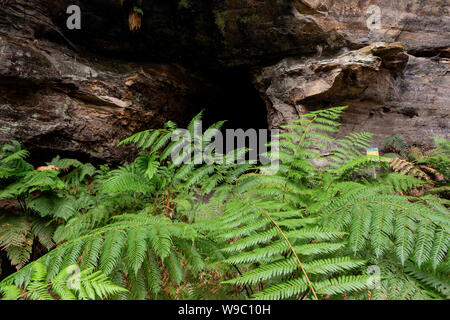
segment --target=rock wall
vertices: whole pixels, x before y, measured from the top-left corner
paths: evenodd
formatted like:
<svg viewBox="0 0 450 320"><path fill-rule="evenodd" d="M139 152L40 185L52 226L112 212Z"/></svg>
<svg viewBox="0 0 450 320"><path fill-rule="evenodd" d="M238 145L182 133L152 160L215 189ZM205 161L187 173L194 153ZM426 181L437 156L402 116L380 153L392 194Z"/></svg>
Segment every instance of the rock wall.
<svg viewBox="0 0 450 320"><path fill-rule="evenodd" d="M199 99L208 86L187 69L175 63L137 63L96 56L88 52L76 52L77 46L62 33L62 29L51 20L46 1L30 0L4 1L0 7L0 141L5 142L14 139L21 141L30 151L70 154L76 154L94 160L98 159L111 161L128 159L129 151L115 147L119 141L137 131L161 126L169 119L184 121L180 115L193 113L199 110Z"/></svg>
<svg viewBox="0 0 450 320"><path fill-rule="evenodd" d="M329 19L334 19L334 26L350 44L339 53L334 55L320 48L314 57L299 57L285 59L275 65L258 70L254 74L255 82L266 102L269 112L269 123L273 127L288 123L310 109L323 108L329 106L348 105L350 109L344 114L341 136L353 131L367 131L375 134L374 145L382 148L385 137L397 134L401 135L411 144L431 143L426 137L435 136L450 138L450 83L449 66L450 22L448 1L416 1L410 0L394 1L382 0L378 1L360 0L336 1L311 0L306 2ZM368 22L370 15L380 12L380 28L373 28ZM362 46L368 46L358 50Z"/></svg>
<svg viewBox="0 0 450 320"><path fill-rule="evenodd" d="M307 59L289 58L255 73L255 81L266 101L269 112L269 122L273 128L290 122L307 111L327 107L348 105L348 109L343 116L340 137L354 131L365 131L374 133L374 145L383 147L383 140L388 136L397 134L403 136L409 143L421 145L427 137L436 136L449 137L450 93L449 63L448 59L433 59L410 56L405 52L402 44L378 42L358 50L351 51L330 59Z"/></svg>
<svg viewBox="0 0 450 320"><path fill-rule="evenodd" d="M401 134L412 143L422 143L425 137L437 135L449 138L450 92L449 66L450 50L450 23L448 1L444 0L344 0L164 0L141 0L144 14L140 31L130 32L127 15L138 0L0 0L0 142L16 139L35 152L74 153L91 158L112 161L122 161L130 155L129 150L115 148L116 142L137 131L160 126L169 119L183 124L202 108L214 108L225 72L239 68L239 75L248 74L266 105L270 127L276 127L311 109L340 105L350 105L343 119L343 134L353 131L370 131L376 134L374 143L380 147L385 136ZM66 26L66 8L72 4L80 5L82 13L82 30L68 30ZM375 14L379 13L380 26L366 23ZM237 94L232 92L221 92L226 95Z"/></svg>

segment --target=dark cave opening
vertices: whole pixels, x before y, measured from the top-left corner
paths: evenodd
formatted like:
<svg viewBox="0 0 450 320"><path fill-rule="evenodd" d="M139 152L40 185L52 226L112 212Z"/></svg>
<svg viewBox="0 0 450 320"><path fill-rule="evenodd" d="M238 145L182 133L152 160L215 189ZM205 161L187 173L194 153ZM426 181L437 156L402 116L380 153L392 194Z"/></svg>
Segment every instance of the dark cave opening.
<svg viewBox="0 0 450 320"><path fill-rule="evenodd" d="M222 129L241 129L245 130L250 129L268 129L267 109L265 104L258 91L253 84L251 78L250 70L238 68L236 69L217 71L207 76L211 81L216 89L207 100L208 105L204 106L204 114L203 118L204 126L209 125L222 120L228 120Z"/></svg>
<svg viewBox="0 0 450 320"><path fill-rule="evenodd" d="M243 134L246 148L253 150L259 150L261 155L261 144L267 144L271 136L270 131L265 135L260 135L259 129L268 129L267 107L265 103L251 79L251 71L247 68L237 68L219 71L209 74L208 78L216 89L208 95L207 100L203 115L202 123L204 132L212 125L222 120L226 121L221 130L224 139L223 151L227 153L235 149L243 147L239 143L240 139L233 134ZM251 140L250 136L256 135L256 145L251 145ZM247 155L247 160L257 160L253 158L249 159L250 155ZM243 129L238 133L237 129Z"/></svg>

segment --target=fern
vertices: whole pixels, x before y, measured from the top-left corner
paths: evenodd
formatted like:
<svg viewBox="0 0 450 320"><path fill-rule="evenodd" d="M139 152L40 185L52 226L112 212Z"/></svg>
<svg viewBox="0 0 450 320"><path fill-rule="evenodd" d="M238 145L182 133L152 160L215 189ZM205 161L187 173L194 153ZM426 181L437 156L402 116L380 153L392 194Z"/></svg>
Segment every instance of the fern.
<svg viewBox="0 0 450 320"><path fill-rule="evenodd" d="M448 280L448 264L441 264L439 269L433 271L427 266L418 268L418 267L412 264L408 264L406 267L406 273L427 287L431 288L436 291L446 299L450 299L450 284Z"/></svg>
<svg viewBox="0 0 450 320"><path fill-rule="evenodd" d="M79 269L77 265L69 266L61 271L47 282L47 269L42 263L34 263L32 269L32 274L29 283L19 286L12 284L4 286L0 286L0 292L3 296L1 300L52 300L56 299L61 300L89 300L104 299L126 290L112 283L101 271L93 272L92 268L86 269L78 273L73 273Z"/></svg>
<svg viewBox="0 0 450 320"><path fill-rule="evenodd" d="M224 262L246 269L240 276L225 283L246 287L261 288L253 297L259 299L282 299L298 297L302 294L322 295L335 295L362 292L368 287L367 276L355 273L365 265L365 257L375 261L389 257L392 250L396 253L395 263L403 264L412 262L419 266L429 263L435 266L443 261L448 250L448 236L449 218L446 210L439 212L429 205L413 197L392 194L423 186L423 181L401 174L388 174L375 181L366 178L360 182L338 181L347 178L360 169L382 164L362 155L361 151L369 146L371 134L353 134L334 143L338 146L326 157L331 167L322 169L312 165L311 160L320 160L317 146L324 148L333 141L325 136L327 132L335 132L338 125L336 121L343 108L312 112L291 125L282 128L288 131L280 134L280 171L271 175L246 174L237 181L236 186L231 186L227 189L230 194L223 210L224 214L212 228L211 235L224 242L229 242L223 250L228 257Z"/></svg>
<svg viewBox="0 0 450 320"><path fill-rule="evenodd" d="M349 240L354 252L361 252L369 244L375 251L377 256L381 257L383 252L395 244L398 259L402 264L412 257L419 265L431 259L429 253L434 242L434 233L448 232L450 220L448 214L437 212L423 204L411 202L412 198L404 196L393 196L375 186L375 193L367 193L367 188L361 185L358 191L345 192L324 208L323 213L327 226L342 230L349 231ZM439 258L435 256L433 263L437 263ZM439 253L447 250L440 248ZM417 236L413 233L417 231Z"/></svg>
<svg viewBox="0 0 450 320"><path fill-rule="evenodd" d="M315 299L320 295L345 293L363 289L367 286L366 276L350 275L365 264L365 260L354 260L347 256L335 256L347 245L342 239L346 233L321 227L318 217L309 216L308 209L316 204L319 199L326 198L328 191L317 192L320 188L315 187L327 183L318 177L316 168L310 161L320 155L317 146L324 147L333 140L326 133L335 132L340 124L336 121L345 108L336 108L314 112L306 115L293 124L282 127L287 131L280 134L279 172L267 175L248 174L241 177L233 188L223 210L224 214L211 227L211 236L220 240L230 242L223 250L229 256L224 262L235 266L248 269L238 277L225 283L242 286L259 286L260 290L252 296L256 299L286 299L311 294Z"/></svg>
<svg viewBox="0 0 450 320"><path fill-rule="evenodd" d="M353 133L348 136L336 141L334 144L336 145L331 152L327 159L330 166L337 168L341 167L351 161L353 161L359 158L363 155L361 151L366 149L370 147L370 142L372 138L372 134L365 132L360 133Z"/></svg>
<svg viewBox="0 0 450 320"><path fill-rule="evenodd" d="M387 137L384 142L385 147L388 151L389 152L397 153L398 154L402 157L406 157L408 149L408 146L403 137L398 135Z"/></svg>
<svg viewBox="0 0 450 320"><path fill-rule="evenodd" d="M188 225L181 223L172 223L169 219L150 216L143 214L125 214L115 217L113 222L103 227L95 229L75 238L69 238L47 254L23 268L15 274L3 280L2 285L10 285L13 281L19 285L32 281L32 267L38 263L42 263L47 269L46 281L50 281L54 277L62 270L75 263L79 264L88 268L98 268L107 276L112 274L124 263L128 266L126 270L127 276L135 280L131 285L130 291L136 293L141 285L139 277L144 281L145 275L153 277L145 281L151 281L156 278L156 270L162 272L160 263L155 261L155 256L171 266L171 275L179 284L181 270L180 259L176 253L178 240L193 241L196 237L196 231ZM144 265L152 265L152 273L144 273ZM151 286L153 293L158 292L159 281ZM196 259L201 258L197 254ZM56 240L60 242L62 238Z"/></svg>
<svg viewBox="0 0 450 320"><path fill-rule="evenodd" d="M426 181L430 181L431 180L429 176L419 167L408 161L397 158L385 158L385 162L386 160L390 165L392 169L396 172L418 178Z"/></svg>

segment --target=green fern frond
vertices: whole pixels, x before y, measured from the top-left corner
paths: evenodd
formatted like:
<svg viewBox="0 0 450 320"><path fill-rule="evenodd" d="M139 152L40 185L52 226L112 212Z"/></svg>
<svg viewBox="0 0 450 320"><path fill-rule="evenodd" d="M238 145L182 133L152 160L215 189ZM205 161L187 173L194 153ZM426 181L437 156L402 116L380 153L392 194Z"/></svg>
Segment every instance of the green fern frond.
<svg viewBox="0 0 450 320"><path fill-rule="evenodd" d="M104 299L126 290L114 284L100 271L95 272L91 269L87 269L80 272L77 265L70 266L59 272L50 282L46 282L47 277L47 268L41 263L33 263L32 274L29 284L22 289L15 285L2 286L0 289L3 295L3 300L16 300L20 299L35 300L54 300L55 298L62 300L87 300Z"/></svg>
<svg viewBox="0 0 450 320"><path fill-rule="evenodd" d="M425 267L419 268L412 264L407 264L405 267L405 272L412 277L427 286L432 288L442 295L447 299L450 299L450 283L448 279L448 266L444 272L439 272L439 270L434 271L430 268Z"/></svg>

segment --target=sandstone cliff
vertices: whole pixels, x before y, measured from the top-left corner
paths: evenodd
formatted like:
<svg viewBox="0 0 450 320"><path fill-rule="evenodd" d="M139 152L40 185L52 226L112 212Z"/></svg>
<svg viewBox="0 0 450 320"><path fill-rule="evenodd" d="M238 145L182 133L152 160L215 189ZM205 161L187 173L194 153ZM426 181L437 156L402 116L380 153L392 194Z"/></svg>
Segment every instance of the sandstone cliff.
<svg viewBox="0 0 450 320"><path fill-rule="evenodd" d="M143 17L140 31L131 32L128 25L128 15L135 2L130 0L0 0L0 142L16 139L44 157L48 153L76 154L95 159L120 161L127 158L128 150L115 148L118 141L134 132L158 126L170 119L183 124L202 108L223 118L242 117L243 107L247 107L249 112L267 114L268 126L273 127L288 122L307 110L342 105L350 106L343 120L343 134L353 130L375 132L375 144L380 147L385 136L401 134L411 143L421 144L426 137L435 135L450 138L449 122L450 110L450 23L448 0L403 0L399 1L375 0L258 0L235 1L229 0L142 0ZM82 13L82 30L68 30L66 26L66 8L72 4L80 5ZM375 28L367 24L368 19L379 13L380 25ZM246 96L246 91L258 90L260 98ZM255 108L251 103L257 99L264 102L262 109ZM229 106L235 101L238 109Z"/></svg>

